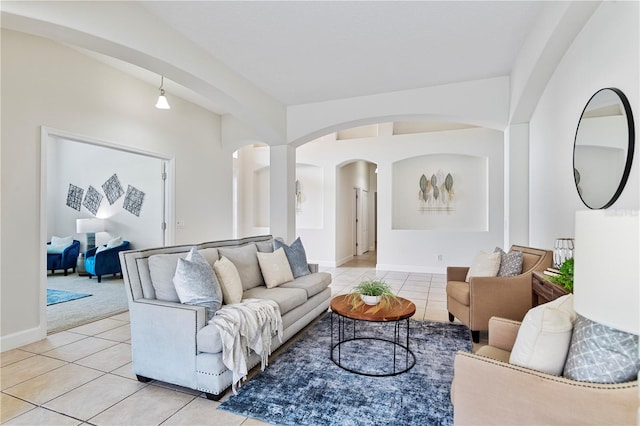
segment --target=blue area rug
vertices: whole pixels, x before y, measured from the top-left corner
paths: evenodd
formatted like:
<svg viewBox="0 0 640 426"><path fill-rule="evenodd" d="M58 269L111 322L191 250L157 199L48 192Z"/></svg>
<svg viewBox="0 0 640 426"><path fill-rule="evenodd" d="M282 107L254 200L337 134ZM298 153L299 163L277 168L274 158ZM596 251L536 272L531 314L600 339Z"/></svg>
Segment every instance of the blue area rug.
<svg viewBox="0 0 640 426"><path fill-rule="evenodd" d="M61 303L82 298L92 296L91 294L76 293L72 292L65 291L52 289L47 289L47 306Z"/></svg>
<svg viewBox="0 0 640 426"><path fill-rule="evenodd" d="M416 364L410 371L393 377L368 377L350 373L336 366L329 358L331 315L326 315L271 363L264 371L242 385L237 396L232 396L219 408L241 415L278 425L339 425L343 426L404 425L453 425L453 409L450 402L450 387L453 377L453 362L456 350L472 351L469 332L465 326L445 323L411 321L410 348L416 356ZM353 355L354 362L364 369L386 370L390 359L385 347L354 347L342 350L342 360ZM358 335L393 336L393 324L358 322ZM357 344L372 345L369 340ZM347 355L347 349L356 351Z"/></svg>

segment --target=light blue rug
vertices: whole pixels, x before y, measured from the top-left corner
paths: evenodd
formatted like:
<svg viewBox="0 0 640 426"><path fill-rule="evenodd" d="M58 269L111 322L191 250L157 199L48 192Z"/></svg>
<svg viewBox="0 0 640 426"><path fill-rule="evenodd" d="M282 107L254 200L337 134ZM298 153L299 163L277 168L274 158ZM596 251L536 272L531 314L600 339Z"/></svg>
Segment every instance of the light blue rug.
<svg viewBox="0 0 640 426"><path fill-rule="evenodd" d="M453 362L456 350L471 351L470 333L465 326L445 323L411 321L410 347L416 357L416 365L408 372L392 377L368 377L350 373L336 366L329 358L331 316L327 315L282 353L262 372L242 385L237 396L232 396L219 408L276 425L330 425L353 426L410 425L453 425L453 410L450 400L450 388L453 377ZM353 360L362 367L384 370L390 357L379 348L363 346L355 349ZM391 324L368 323L370 335L379 336L394 332ZM363 345L371 345L371 341L363 341Z"/></svg>
<svg viewBox="0 0 640 426"><path fill-rule="evenodd" d="M91 294L77 293L59 290L51 289L47 288L47 306L61 303L86 297L92 296Z"/></svg>

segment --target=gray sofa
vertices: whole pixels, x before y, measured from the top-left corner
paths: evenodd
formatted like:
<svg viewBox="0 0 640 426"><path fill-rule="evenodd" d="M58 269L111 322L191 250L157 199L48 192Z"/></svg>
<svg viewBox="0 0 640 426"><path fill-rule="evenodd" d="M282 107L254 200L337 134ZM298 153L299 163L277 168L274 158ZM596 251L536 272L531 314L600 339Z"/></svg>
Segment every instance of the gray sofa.
<svg viewBox="0 0 640 426"><path fill-rule="evenodd" d="M255 246L257 251L272 251L272 237L268 235L234 240L217 241L193 245L185 245L120 252L120 261L129 304L133 371L140 381L157 380L203 391L209 399L218 400L232 383L232 373L223 365L220 335L213 325L208 325L204 307L183 304L173 301L158 300L155 289L161 280L170 280L178 257L185 257L194 245L210 264L218 259L220 251L233 261L232 249L242 247L245 253ZM264 285L246 284L245 277L251 276L259 266L257 256L254 263L243 266L237 265L244 289L243 298L262 298L277 301L281 311L284 331L283 341L288 340L322 313L327 311L331 297L331 274L317 271L317 265L309 265L311 274L297 278L291 282L269 289ZM255 366L261 359L252 353L249 368ZM282 343L274 336L271 348L276 349Z"/></svg>

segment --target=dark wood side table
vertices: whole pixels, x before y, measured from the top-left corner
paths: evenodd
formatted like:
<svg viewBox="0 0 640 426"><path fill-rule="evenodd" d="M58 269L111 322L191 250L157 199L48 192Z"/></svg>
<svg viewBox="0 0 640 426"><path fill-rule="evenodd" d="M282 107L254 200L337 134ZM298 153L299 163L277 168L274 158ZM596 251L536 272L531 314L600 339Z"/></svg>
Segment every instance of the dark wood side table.
<svg viewBox="0 0 640 426"><path fill-rule="evenodd" d="M554 283L550 280L548 276L540 272L536 271L532 273L532 306L537 306L541 304L549 302L570 293L563 287Z"/></svg>

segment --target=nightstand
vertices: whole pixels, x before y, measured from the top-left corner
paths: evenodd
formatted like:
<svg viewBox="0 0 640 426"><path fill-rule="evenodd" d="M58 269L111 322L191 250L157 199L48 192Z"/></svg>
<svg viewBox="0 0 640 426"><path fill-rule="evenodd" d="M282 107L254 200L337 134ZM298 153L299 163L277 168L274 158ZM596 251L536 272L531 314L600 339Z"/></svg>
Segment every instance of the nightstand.
<svg viewBox="0 0 640 426"><path fill-rule="evenodd" d="M534 307L540 304L546 303L570 293L563 287L552 282L547 275L537 271L532 273L532 306Z"/></svg>

